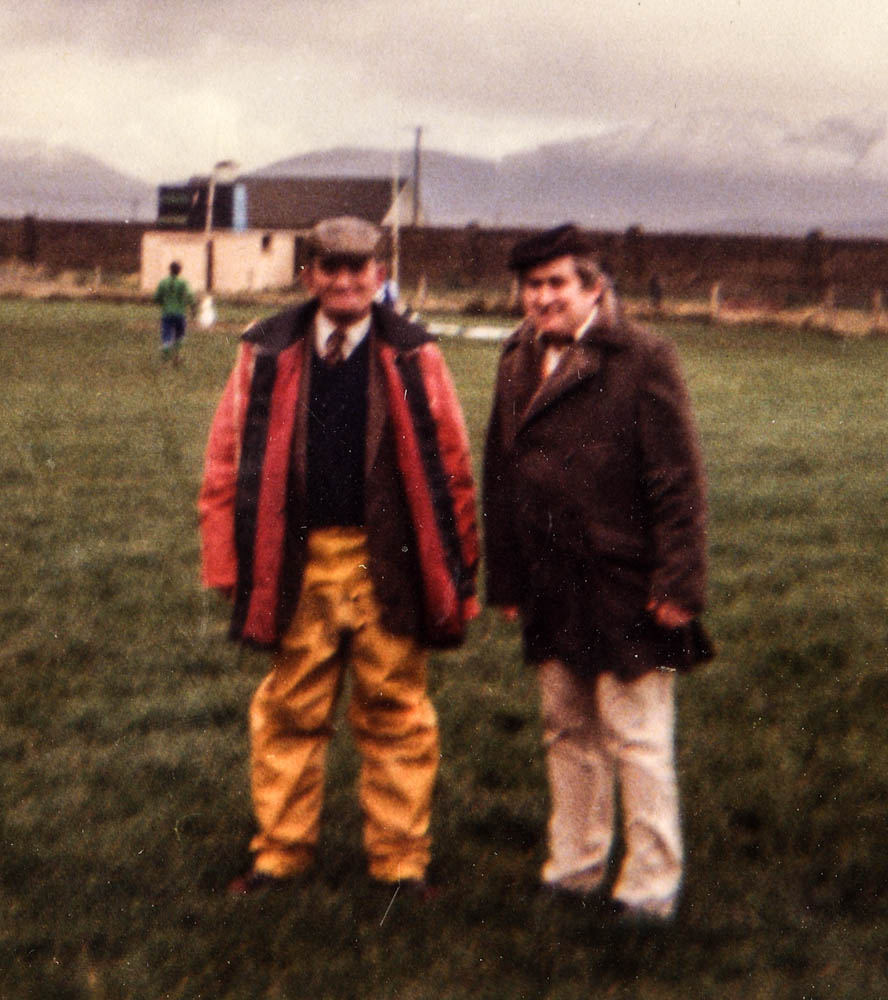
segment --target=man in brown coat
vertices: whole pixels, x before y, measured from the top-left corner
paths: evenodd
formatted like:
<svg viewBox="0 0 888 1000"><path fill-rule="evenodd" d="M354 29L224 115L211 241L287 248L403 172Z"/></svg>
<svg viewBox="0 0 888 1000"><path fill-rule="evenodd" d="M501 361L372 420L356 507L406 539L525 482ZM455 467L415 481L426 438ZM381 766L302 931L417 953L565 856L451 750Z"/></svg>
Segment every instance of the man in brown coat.
<svg viewBox="0 0 888 1000"><path fill-rule="evenodd" d="M566 225L518 243L509 261L518 276L525 321L504 344L485 453L484 486L488 600L512 620L521 619L526 658L538 667L552 808L549 826L549 855L541 875L546 886L580 895L600 892L613 839L616 788L621 796L625 856L612 891L615 908L630 915L666 919L674 913L682 876L682 852L673 747L675 673L712 655L697 617L704 605L706 504L699 449L685 387L672 345L627 321L583 231Z"/></svg>

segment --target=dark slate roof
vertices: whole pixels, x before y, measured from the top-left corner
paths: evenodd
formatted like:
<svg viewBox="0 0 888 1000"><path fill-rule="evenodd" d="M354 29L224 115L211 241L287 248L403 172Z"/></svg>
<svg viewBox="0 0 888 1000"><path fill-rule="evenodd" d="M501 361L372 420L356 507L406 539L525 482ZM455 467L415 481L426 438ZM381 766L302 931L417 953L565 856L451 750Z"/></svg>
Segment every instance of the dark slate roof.
<svg viewBox="0 0 888 1000"><path fill-rule="evenodd" d="M306 229L323 219L343 215L353 215L380 224L392 206L392 180L385 178L319 177L283 178L242 176L239 181L247 187L248 221L250 228ZM407 182L401 178L399 189Z"/></svg>

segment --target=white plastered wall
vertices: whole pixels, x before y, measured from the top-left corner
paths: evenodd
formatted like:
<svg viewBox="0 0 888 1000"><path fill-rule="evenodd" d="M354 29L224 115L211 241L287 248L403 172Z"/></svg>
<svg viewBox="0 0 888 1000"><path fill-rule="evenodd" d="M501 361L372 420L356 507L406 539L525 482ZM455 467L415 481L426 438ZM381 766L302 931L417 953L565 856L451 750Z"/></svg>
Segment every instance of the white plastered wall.
<svg viewBox="0 0 888 1000"><path fill-rule="evenodd" d="M296 232L281 230L269 231L249 230L245 232L214 231L212 235L213 251L213 291L221 294L289 288L293 283ZM173 260L178 260L182 266L182 274L196 292L206 291L207 234L200 232L166 231L149 231L143 235L140 283L141 290L146 293L153 292L158 282L166 275Z"/></svg>

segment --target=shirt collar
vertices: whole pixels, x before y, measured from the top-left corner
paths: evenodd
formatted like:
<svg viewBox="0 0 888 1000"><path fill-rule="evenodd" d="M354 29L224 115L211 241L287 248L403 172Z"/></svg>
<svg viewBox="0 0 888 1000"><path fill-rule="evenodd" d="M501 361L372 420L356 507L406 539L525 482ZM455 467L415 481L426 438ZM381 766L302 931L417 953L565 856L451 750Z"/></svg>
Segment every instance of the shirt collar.
<svg viewBox="0 0 888 1000"><path fill-rule="evenodd" d="M599 303L596 302L583 322L574 332L572 339L574 342L578 340L593 326L597 319L599 311ZM558 343L559 344L548 344L548 350L562 351L566 345ZM535 334L535 337L540 337L540 334Z"/></svg>
<svg viewBox="0 0 888 1000"><path fill-rule="evenodd" d="M580 326L575 335L575 340L579 340L595 323L598 317L600 305L598 301L596 301L591 310L584 323Z"/></svg>
<svg viewBox="0 0 888 1000"><path fill-rule="evenodd" d="M346 338L343 350L343 357L347 358L367 335L371 324L371 315L369 314L361 319L345 328ZM318 310L315 320L314 341L316 351L323 358L328 338L339 326L326 316L322 311Z"/></svg>

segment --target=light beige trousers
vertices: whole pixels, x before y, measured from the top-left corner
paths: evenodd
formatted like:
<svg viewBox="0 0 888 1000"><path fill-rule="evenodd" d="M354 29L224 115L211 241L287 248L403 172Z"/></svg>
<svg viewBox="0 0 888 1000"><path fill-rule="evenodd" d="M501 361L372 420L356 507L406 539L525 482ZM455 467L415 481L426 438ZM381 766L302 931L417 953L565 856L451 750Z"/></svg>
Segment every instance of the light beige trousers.
<svg viewBox="0 0 888 1000"><path fill-rule="evenodd" d="M553 659L540 665L539 676L551 804L549 828L549 855L542 872L543 882L574 892L592 892L602 883L613 840L616 796L620 798L626 852L613 891L614 898L630 906L668 914L675 902L682 875L682 851L677 783L674 761L674 672L652 671L631 682L622 682L610 671L585 679Z"/></svg>
<svg viewBox="0 0 888 1000"><path fill-rule="evenodd" d="M259 829L251 844L255 870L282 877L298 873L311 865L319 835L327 747L333 731L334 711L348 668L352 683L348 718L361 758L359 793L364 816L364 843L371 877L383 881L423 878L430 857L429 827L433 789L439 760L437 717L426 691L426 651L412 638L390 634L383 626L369 573L365 533L355 528L331 528L312 532L308 541L307 563L298 607L269 673L256 691L250 707L252 794Z"/></svg>

